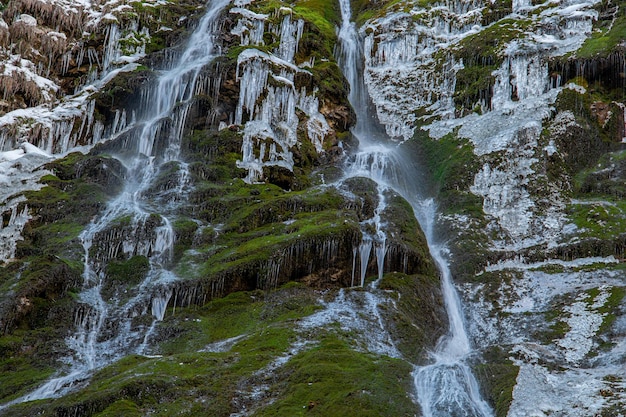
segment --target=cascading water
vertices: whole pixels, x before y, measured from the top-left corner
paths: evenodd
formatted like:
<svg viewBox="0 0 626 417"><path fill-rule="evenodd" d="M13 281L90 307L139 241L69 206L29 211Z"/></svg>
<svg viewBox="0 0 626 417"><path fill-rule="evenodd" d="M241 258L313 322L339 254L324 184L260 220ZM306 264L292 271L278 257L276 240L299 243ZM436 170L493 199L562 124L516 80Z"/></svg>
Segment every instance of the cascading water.
<svg viewBox="0 0 626 417"><path fill-rule="evenodd" d="M216 57L215 36L218 32L218 18L230 0L217 0L208 3L206 12L188 42L188 46L174 65L162 72L155 86L144 95L145 105L134 129L129 130L136 133L124 141L125 148L116 155L127 167L127 182L123 191L80 235L84 250L83 288L79 296L80 306L75 315L76 332L65 341L72 352L68 374L52 379L30 394L4 405L0 409L16 403L60 396L66 393L88 378L91 372L133 352L143 354L156 321L162 320L172 292L165 289L159 290L159 285L175 279L174 274L166 269L172 253L174 235L169 219L162 214L152 213L149 198L161 168L168 164L177 166L176 184L157 195L159 203L171 203L158 207L173 210L179 193L185 189L188 176L187 165L179 159L181 136L194 95L198 93L196 84L202 69ZM140 284L122 296L108 296L104 294L107 278L106 267L110 260L131 258L135 256L143 257L148 260L147 271ZM147 315L149 310L153 317L151 325L142 324L141 316ZM121 245L115 238L122 237Z"/></svg>
<svg viewBox="0 0 626 417"><path fill-rule="evenodd" d="M461 416L486 417L494 414L480 395L478 385L469 367L464 361L472 351L465 328L460 301L452 282L450 271L444 255L445 247L434 243L433 223L436 215L434 200L421 200L417 197L421 194L415 185L416 169L413 165L404 161L397 145L392 144L370 110L371 106L363 83L361 47L355 26L351 21L350 4L348 0L340 0L342 24L338 34L342 50L340 65L351 86L349 99L357 114L357 124L353 131L360 143L355 155L350 158L346 171L346 177L367 177L377 182L380 201L375 218L378 268L380 278L384 267L384 229L378 214L384 207L384 191L390 189L401 195L411 204L428 241L431 253L441 273L442 290L449 321L449 332L438 343L432 355L434 363L427 366L417 367L414 372L414 381L419 403L424 416ZM360 247L361 264L366 265L372 243L367 237Z"/></svg>
<svg viewBox="0 0 626 417"><path fill-rule="evenodd" d="M485 417L494 415L489 406L481 397L478 384L469 367L464 361L472 352L471 347L465 328L460 299L453 285L450 271L445 255L445 247L433 242L433 222L436 217L436 204L430 199L423 202L420 206L420 214L418 218L428 241L431 254L437 265L441 274L442 290L448 318L449 326L448 334L440 339L432 356L434 363L426 366L416 368L414 372L414 381L422 411L425 416L452 416Z"/></svg>

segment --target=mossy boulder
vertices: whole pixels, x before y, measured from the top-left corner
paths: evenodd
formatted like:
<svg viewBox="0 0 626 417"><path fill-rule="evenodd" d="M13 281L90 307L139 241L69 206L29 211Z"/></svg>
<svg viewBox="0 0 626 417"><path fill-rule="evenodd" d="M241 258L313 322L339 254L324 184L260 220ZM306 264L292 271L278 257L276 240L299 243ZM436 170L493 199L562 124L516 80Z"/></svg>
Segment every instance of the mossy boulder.
<svg viewBox="0 0 626 417"><path fill-rule="evenodd" d="M439 278L436 274L429 275L423 274L408 275L396 272L385 274L379 285L380 289L393 292L397 297L396 309L386 309L383 314L387 317L390 331L399 350L415 364L423 364L430 360L429 351L433 345L447 330L448 324L446 319L447 315L443 304Z"/></svg>

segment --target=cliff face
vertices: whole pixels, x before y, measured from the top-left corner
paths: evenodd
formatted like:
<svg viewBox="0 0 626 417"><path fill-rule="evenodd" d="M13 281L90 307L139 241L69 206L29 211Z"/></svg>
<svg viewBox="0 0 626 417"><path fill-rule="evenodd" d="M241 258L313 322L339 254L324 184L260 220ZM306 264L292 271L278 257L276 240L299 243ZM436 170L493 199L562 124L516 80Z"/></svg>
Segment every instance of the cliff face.
<svg viewBox="0 0 626 417"><path fill-rule="evenodd" d="M602 2L533 3L512 1L481 4L461 2L438 7L404 8L392 5L362 26L366 42L366 73L369 90L389 134L420 142L423 163L429 167L441 208L440 217L452 249L451 264L466 303L468 323L478 348L484 352L483 369L498 415L616 415L622 412L621 378L615 378L621 366L624 235L621 227L623 212L620 190L624 180L619 167L624 143L624 67L623 4ZM490 362L491 358L506 358L520 370L516 376ZM501 384L514 386L511 396Z"/></svg>
<svg viewBox="0 0 626 417"><path fill-rule="evenodd" d="M289 4L278 2L16 0L3 5L0 26L0 214L0 415L293 415L419 415L414 366L425 364L447 325L437 269L415 215L418 208L406 190L433 196L438 205L434 236L447 243L449 263L462 300L473 351L468 360L495 415L617 415L624 413L622 384L624 216L625 64L625 5L619 2L572 1L564 2L352 2L352 16L364 56L361 69L368 107L377 120L369 133L393 138L404 161L391 169L381 153L364 159L351 129L356 126L354 93L340 68L347 59L337 34L343 18L338 3L307 0ZM396 169L393 181L380 181L379 172Z"/></svg>
<svg viewBox="0 0 626 417"><path fill-rule="evenodd" d="M514 2L510 4L493 3L479 10L464 3L437 10L437 16L405 10L370 21L364 30L372 45L366 73L371 77L370 91L389 133L421 140L425 162L430 168L442 208L440 216L451 242L451 263L462 286L470 329L487 360L496 348L520 368L511 397L494 400L501 415L611 415L623 412L619 378L613 378L621 365L623 274L620 263L624 256L619 159L623 152L624 124L624 76L614 73L624 66L624 38L617 34L625 21L621 3L572 2L557 5ZM411 93L419 96L419 112L391 98L400 90L412 101ZM395 83L399 80L415 80L421 87L407 87L407 82ZM492 381L487 383L498 396L502 387ZM448 29L432 35L432 24Z"/></svg>
<svg viewBox="0 0 626 417"><path fill-rule="evenodd" d="M343 178L342 161L355 142L349 131L356 118L348 100L349 87L334 56L339 8L308 1L300 4L161 1L149 2L23 2L11 2L4 10L7 80L2 125L2 251L0 315L2 350L1 412L10 415L143 415L151 413L221 415L263 413L292 414L306 408L324 414L360 409L364 412L408 414L417 407L406 394L412 390L411 363L421 363L446 327L437 274L412 208L398 193L364 177ZM46 45L50 36L63 40L52 55Z"/></svg>

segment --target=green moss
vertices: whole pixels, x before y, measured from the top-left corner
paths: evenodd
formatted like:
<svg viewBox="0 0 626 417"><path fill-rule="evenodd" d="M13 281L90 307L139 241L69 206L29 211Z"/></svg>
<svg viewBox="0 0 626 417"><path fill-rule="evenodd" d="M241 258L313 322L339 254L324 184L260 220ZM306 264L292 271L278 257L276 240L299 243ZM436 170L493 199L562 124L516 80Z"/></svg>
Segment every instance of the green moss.
<svg viewBox="0 0 626 417"><path fill-rule="evenodd" d="M256 412L255 416L297 416L304 415L327 416L342 416L358 414L360 416L413 416L415 412L415 405L406 394L412 389L411 368L406 362L354 351L347 342L330 335L322 338L319 346L296 355L279 372L277 382L271 388L271 392L278 397L272 404Z"/></svg>
<svg viewBox="0 0 626 417"><path fill-rule="evenodd" d="M532 271L539 271L550 274L555 274L562 273L565 271L565 267L559 264L549 263L540 267L529 269Z"/></svg>
<svg viewBox="0 0 626 417"><path fill-rule="evenodd" d="M565 89L560 92L556 104L558 111L569 111L575 115L576 124L563 129L559 126L550 127L542 136L548 137L555 142L560 151L557 157L549 161L548 167L552 172L547 173L567 188L571 182L571 189L574 198L591 202L595 199L611 201L620 200L626 195L626 181L622 178L626 163L622 152L610 152L621 147L616 141L617 136L621 135L613 124L615 117L611 115L608 120L601 120L599 113L591 110L596 106L600 107L607 98L595 97L595 93L580 94L573 90ZM593 216L587 221L583 206L569 207L570 216L582 227L593 226L594 220ZM606 213L595 213L599 221L606 221L600 217L614 217L619 215L614 208L607 208ZM610 104L606 107L610 114L615 113ZM587 229L592 231L595 226ZM616 226L618 230L622 226Z"/></svg>
<svg viewBox="0 0 626 417"><path fill-rule="evenodd" d="M334 1L330 2L323 0L299 0L293 9L296 17L304 19L310 25L314 25L327 40L326 42L336 40L335 28L341 25L341 20L339 3ZM331 53L325 57L332 57L332 48L329 49ZM307 33L314 32L309 26Z"/></svg>
<svg viewBox="0 0 626 417"><path fill-rule="evenodd" d="M276 42L269 42L269 44L263 45L239 45L233 46L229 48L227 54L226 52L226 57L230 60L235 60L236 62L238 56L244 51L248 49L253 49L261 51L267 53L271 53L277 46Z"/></svg>
<svg viewBox="0 0 626 417"><path fill-rule="evenodd" d="M172 335L159 346L159 352L168 355L183 351L196 351L211 343L239 336L251 337L259 330L263 335L263 329L275 323L287 322L310 314L318 308L318 302L312 290L301 284L289 283L276 290L268 292L255 291L247 292L234 292L222 298L215 298L204 306L192 309L178 309L175 314L166 316L161 326L161 333Z"/></svg>
<svg viewBox="0 0 626 417"><path fill-rule="evenodd" d="M197 222L193 220L185 218L178 218L172 225L175 234L174 255L176 259L180 258L183 252L191 247L193 243L194 237L199 228L199 226Z"/></svg>
<svg viewBox="0 0 626 417"><path fill-rule="evenodd" d="M26 239L18 244L18 249L17 251L19 255L48 254L52 254L60 256L69 261L79 261L83 253L83 249L78 239L79 234L83 231L84 225L80 223L67 223L63 219L53 223L45 224L35 228L27 227L24 234Z"/></svg>
<svg viewBox="0 0 626 417"><path fill-rule="evenodd" d="M435 274L429 275L408 275L397 273L387 273L379 284L380 289L396 292L397 296L396 308L385 312L389 317L390 331L399 350L410 360L414 363L423 363L428 359L427 350L434 347L434 343L447 331L446 313L442 303L439 280Z"/></svg>
<svg viewBox="0 0 626 417"><path fill-rule="evenodd" d="M100 413L96 414L96 417L140 417L143 415L140 409L137 404L132 401L128 400L120 400L113 403Z"/></svg>
<svg viewBox="0 0 626 417"><path fill-rule="evenodd" d="M553 341L558 339L562 339L572 328L566 322L562 321L557 321L551 325L548 332L544 333L543 337L545 341Z"/></svg>
<svg viewBox="0 0 626 417"><path fill-rule="evenodd" d="M433 262L428 248L428 244L419 224L416 219L413 209L409 203L399 195L393 194L386 196L386 207L382 214L383 218L387 222L386 231L389 237L388 244L391 245L396 244L406 250L411 260L406 265L408 273L417 273L432 276L436 276L437 270ZM398 265L393 265L399 270L406 271Z"/></svg>
<svg viewBox="0 0 626 417"><path fill-rule="evenodd" d="M297 214L293 217L294 222L288 225L277 224L261 227L246 233L236 232L223 235L223 239L217 240L217 244L224 243L224 249L218 249L207 261L203 270L205 275L214 275L229 270L235 270L248 265L259 267L260 264L291 245L296 245L300 242L313 239L320 242L347 234L360 234L357 222L347 222L346 213L332 210L327 210L309 214Z"/></svg>
<svg viewBox="0 0 626 417"><path fill-rule="evenodd" d="M603 239L607 239L614 238L621 235L626 232L626 203L620 201L615 203L609 202L597 202L591 201L587 203L577 203L568 205L567 212L568 216L575 225L580 229L578 235L582 237L597 237Z"/></svg>
<svg viewBox="0 0 626 417"><path fill-rule="evenodd" d="M198 130L183 138L181 147L184 158L191 163L190 170L194 180L201 184L205 181L209 181L211 185L215 183L223 183L245 175L245 171L236 167L236 161L241 158L241 147L242 139L240 133L229 129L224 129L217 132L210 130Z"/></svg>
<svg viewBox="0 0 626 417"><path fill-rule="evenodd" d="M52 364L31 354L40 348L44 341L34 337L34 334L24 330L1 336L0 336L0 403L4 403L9 400L34 388L45 379L51 376L54 371Z"/></svg>
<svg viewBox="0 0 626 417"><path fill-rule="evenodd" d="M610 295L603 305L595 310L603 315L603 321L597 333L598 336L607 335L605 340L601 341L600 346L602 348L607 348L613 345L613 339L616 335L612 334L612 327L617 317L620 313L622 302L626 294L626 287L612 287L610 290ZM587 291L590 296L587 301L590 305L594 303L595 298L599 293L599 289L592 289Z"/></svg>
<svg viewBox="0 0 626 417"><path fill-rule="evenodd" d="M383 16L390 10L394 8L394 6L403 7L404 3L400 0L376 0L372 1L360 0L351 0L353 19L358 27L362 26L369 20ZM419 3L421 7L427 7L430 3L434 3L430 0L420 0Z"/></svg>
<svg viewBox="0 0 626 417"><path fill-rule="evenodd" d="M587 38L581 47L576 53L577 58L594 58L605 57L614 52L622 43L624 39L624 33L626 33L626 14L620 6L617 11L617 15L614 21L608 22L605 20L596 20L594 26L594 30L591 37ZM607 2L602 2L599 7L605 6Z"/></svg>
<svg viewBox="0 0 626 417"><path fill-rule="evenodd" d="M103 288L103 292L107 289L112 290L116 289L121 290L120 286L123 286L126 290L130 290L142 282L150 268L148 259L144 256L137 255L125 260L112 260L107 264L105 269L107 277L105 288Z"/></svg>
<svg viewBox="0 0 626 417"><path fill-rule="evenodd" d="M498 347L493 346L482 354L486 362L479 364L474 367L474 372L481 385L486 392L486 399L493 405L496 417L506 417L513 399L513 391L519 371L519 367L515 365L508 357L508 353Z"/></svg>
<svg viewBox="0 0 626 417"><path fill-rule="evenodd" d="M309 190L302 192L283 193L278 187L256 187L244 185L228 195L226 199L231 198L236 202L243 200L250 200L250 196L254 201L249 201L247 205L232 213L225 230L248 231L260 226L272 223L277 223L295 219L294 215L301 215L298 219L306 220L308 212L320 212L326 210L338 210L342 208L344 200L336 190L330 189Z"/></svg>
<svg viewBox="0 0 626 417"><path fill-rule="evenodd" d="M478 218L482 217L482 199L470 192L469 187L474 183L474 177L480 168L481 163L474 153L472 144L466 139L457 138L454 134L449 134L438 140L431 139L426 132L420 131L415 138L431 178L439 194L437 199L443 210L472 215Z"/></svg>

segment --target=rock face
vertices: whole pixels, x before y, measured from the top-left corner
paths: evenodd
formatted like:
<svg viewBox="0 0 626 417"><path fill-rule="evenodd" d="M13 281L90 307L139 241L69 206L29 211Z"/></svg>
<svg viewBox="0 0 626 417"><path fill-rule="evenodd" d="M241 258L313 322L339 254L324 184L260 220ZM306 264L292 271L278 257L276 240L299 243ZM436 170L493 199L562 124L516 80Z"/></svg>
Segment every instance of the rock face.
<svg viewBox="0 0 626 417"><path fill-rule="evenodd" d="M448 327L438 274L416 216L413 198L371 177L348 174L359 157L350 87L337 62L341 13L336 2L199 1L195 0L11 0L0 14L0 415L297 415L420 415L414 368L425 363ZM575 0L565 2L477 1L351 2L364 57L362 70L375 133L396 139L409 189L428 189L438 203L436 232L447 245L449 264L459 290L474 351L468 360L494 416L576 416L625 414L623 387L625 214L626 176L624 3ZM368 172L380 168L374 159L365 161Z"/></svg>
<svg viewBox="0 0 626 417"><path fill-rule="evenodd" d="M624 66L624 37L614 32L624 25L624 16L616 11L623 5L580 2L554 5L512 1L485 3L454 2L438 8L390 6L365 24L363 30L369 50L366 67L371 97L389 134L419 142L443 207L439 218L448 231L453 271L462 285L468 323L484 361L477 367L490 370L484 386L490 390L497 415L618 415L624 412L619 373L621 361L623 273L620 266L623 258L620 159L624 149L624 78L614 73Z"/></svg>
<svg viewBox="0 0 626 417"><path fill-rule="evenodd" d="M171 413L168 403L178 402L181 414L226 415L254 412L288 414L301 411L301 403L324 414L359 408L365 413L407 415L418 408L410 398L412 365L427 361L428 351L445 331L445 316L437 273L412 207L397 193L361 176L343 181L342 162L355 142L349 130L356 118L347 98L349 87L333 56L338 11L314 2L290 7L286 4L164 1L132 2L37 2L13 2L5 9L6 37L7 64L41 78L9 76L15 85L6 82L1 148L3 189L0 318L3 361L0 415L73 415ZM292 389L320 380L312 397ZM171 359L188 369L187 375L165 369ZM52 28L57 28L54 54L47 45ZM383 223L387 233L382 241L376 233ZM142 366L166 367L144 374ZM125 366L134 376L117 378ZM169 376L182 382L153 382Z"/></svg>

